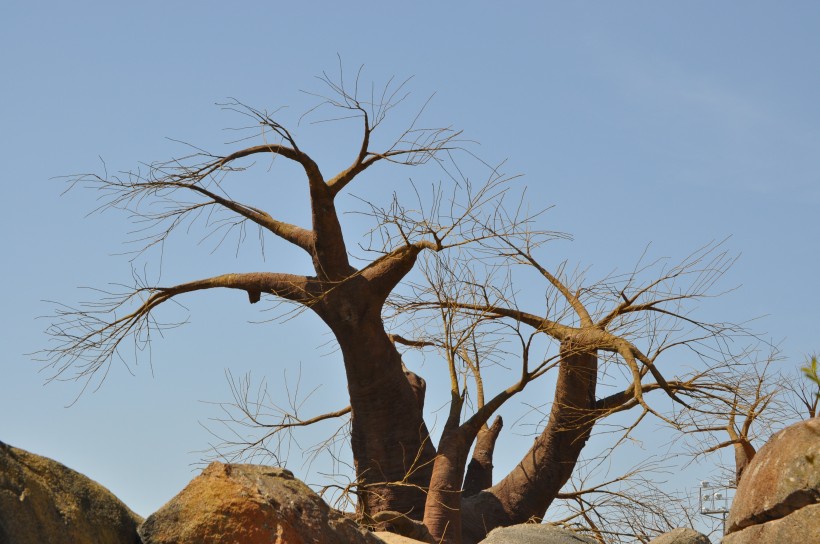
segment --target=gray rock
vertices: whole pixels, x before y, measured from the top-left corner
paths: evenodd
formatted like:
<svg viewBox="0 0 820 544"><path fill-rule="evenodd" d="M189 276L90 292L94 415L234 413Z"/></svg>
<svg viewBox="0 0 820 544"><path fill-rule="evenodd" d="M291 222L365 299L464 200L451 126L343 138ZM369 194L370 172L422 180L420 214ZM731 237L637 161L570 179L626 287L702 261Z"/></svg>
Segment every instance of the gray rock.
<svg viewBox="0 0 820 544"><path fill-rule="evenodd" d="M543 524L522 524L508 527L494 529L479 544L597 544L596 540L591 537L579 534L564 528Z"/></svg>
<svg viewBox="0 0 820 544"><path fill-rule="evenodd" d="M726 522L727 535L755 526L793 516L810 505L820 503L820 417L789 426L773 435L752 460L739 483L731 509ZM787 523L780 523L779 526L791 525L797 532L796 519L807 519L805 513ZM806 535L820 524L820 519L814 518L812 526L804 529Z"/></svg>
<svg viewBox="0 0 820 544"><path fill-rule="evenodd" d="M708 537L690 528L678 528L661 535L652 540L649 544L712 544Z"/></svg>
<svg viewBox="0 0 820 544"><path fill-rule="evenodd" d="M5 444L0 441L0 544L139 544L137 527L142 520L103 486L55 461Z"/></svg>

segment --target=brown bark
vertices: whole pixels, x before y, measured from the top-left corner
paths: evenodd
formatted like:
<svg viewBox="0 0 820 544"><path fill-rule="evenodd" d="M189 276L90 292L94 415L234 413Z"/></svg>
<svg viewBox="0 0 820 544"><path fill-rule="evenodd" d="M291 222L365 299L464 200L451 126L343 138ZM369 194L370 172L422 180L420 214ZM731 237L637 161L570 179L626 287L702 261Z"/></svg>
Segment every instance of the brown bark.
<svg viewBox="0 0 820 544"><path fill-rule="evenodd" d="M561 349L562 355L555 395L547 426L514 470L497 484L462 501L463 544L473 544L483 539L490 530L496 527L523 523L533 519L541 519L559 491L568 480L595 423L595 390L597 382L597 355L593 352L575 352L569 342L563 342Z"/></svg>
<svg viewBox="0 0 820 544"><path fill-rule="evenodd" d="M463 479L467 455L470 445L465 439L464 433L458 431L454 433L443 433L430 481L429 489L425 506L424 522L436 542L443 544L460 544L462 531L461 502L462 498L461 489L461 483Z"/></svg>
<svg viewBox="0 0 820 544"><path fill-rule="evenodd" d="M739 442L735 442L734 445L736 472L736 478L735 483L739 484L742 475L756 453L755 449L749 441L745 439L741 439Z"/></svg>
<svg viewBox="0 0 820 544"><path fill-rule="evenodd" d="M425 500L425 490L429 484L435 450L429 439L428 431L422 417L423 387L421 382L406 374L400 355L384 329L380 313L381 301L362 276L356 276L343 282L329 292L313 308L332 330L340 346L344 360L352 411L351 444L357 478L360 513L367 515L386 510L399 512L413 519L422 520Z"/></svg>
<svg viewBox="0 0 820 544"><path fill-rule="evenodd" d="M418 375L408 369L407 367L402 364L403 371L410 385L416 399L416 404L419 411L423 413L423 411L426 393L426 381Z"/></svg>
<svg viewBox="0 0 820 544"><path fill-rule="evenodd" d="M529 379L529 375L524 375L519 382L494 396L489 402L483 404L476 413L460 425L460 417L464 400L457 388L457 380L453 381L449 413L438 448L438 454L435 459L425 506L424 521L434 539L442 544L462 544L461 490L467 457L471 445L492 414L511 397L522 390Z"/></svg>
<svg viewBox="0 0 820 544"><path fill-rule="evenodd" d="M492 485L492 453L496 439L502 427L502 419L497 417L491 428L484 423L476 433L476 426L469 421L459 426L459 415L461 411L462 401L457 392L453 392L449 417L441 438L431 477L424 513L424 522L434 540L442 544L462 544L462 521L461 510L463 493L460 485L464 476L467 455L474 437L476 441L471 469L466 479L472 482L472 495Z"/></svg>
<svg viewBox="0 0 820 544"><path fill-rule="evenodd" d="M491 426L483 426L476 438L472 458L467 468L463 490L463 497L469 497L492 486L493 463L492 465L495 444L503 425L503 419L498 415Z"/></svg>

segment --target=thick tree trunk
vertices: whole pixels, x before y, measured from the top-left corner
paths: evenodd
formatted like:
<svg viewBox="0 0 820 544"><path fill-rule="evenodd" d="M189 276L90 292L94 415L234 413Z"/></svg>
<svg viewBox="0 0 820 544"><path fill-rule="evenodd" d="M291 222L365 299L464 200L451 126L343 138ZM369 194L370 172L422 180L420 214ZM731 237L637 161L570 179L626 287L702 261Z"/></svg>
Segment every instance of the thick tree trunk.
<svg viewBox="0 0 820 544"><path fill-rule="evenodd" d="M380 313L381 302L371 298L365 289L357 289L355 279L328 294L314 309L331 328L341 348L345 366L352 411L351 444L357 480L359 513L367 516L386 510L398 512L416 520L422 520L426 496L425 492L430 480L435 452L422 416L424 383L412 373L406 374L400 355L385 331Z"/></svg>
<svg viewBox="0 0 820 544"><path fill-rule="evenodd" d="M595 422L594 402L597 379L597 357L595 353L578 353L570 346L562 345L562 355L554 400L547 426L515 469L498 484L473 496L464 498L462 502L463 544L473 544L484 538L489 531L496 527L516 524L543 517L552 501L571 475Z"/></svg>

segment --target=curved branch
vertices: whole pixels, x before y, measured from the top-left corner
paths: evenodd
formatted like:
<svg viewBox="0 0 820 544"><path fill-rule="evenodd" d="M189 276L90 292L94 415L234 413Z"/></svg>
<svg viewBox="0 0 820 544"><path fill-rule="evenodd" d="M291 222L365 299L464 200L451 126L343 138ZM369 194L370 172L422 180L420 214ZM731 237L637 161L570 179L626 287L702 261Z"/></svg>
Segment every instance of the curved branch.
<svg viewBox="0 0 820 544"><path fill-rule="evenodd" d="M582 325L588 327L593 325L592 319L586 308L579 298L569 290L569 288L535 259L529 251L526 251L517 246L512 241L505 239L502 239L511 249L515 253L536 269L548 282L560 292L576 313Z"/></svg>
<svg viewBox="0 0 820 544"><path fill-rule="evenodd" d="M310 156L298 149L276 144L261 144L263 145L254 146L241 150L220 158L204 166L199 170L201 179L228 165L232 162L239 159L253 155L263 153L271 153L282 156L300 164L303 168L308 178L311 188L318 185L325 186L322 175L318 166Z"/></svg>
<svg viewBox="0 0 820 544"><path fill-rule="evenodd" d="M506 317L525 324L554 338L559 341L569 340L579 329L562 324L534 314L515 309L494 305L488 305L465 303L461 303L453 300L449 300L445 302L448 307L477 312L498 317ZM424 302L409 305L420 308L427 307L438 307L443 303L433 302Z"/></svg>
<svg viewBox="0 0 820 544"><path fill-rule="evenodd" d="M77 309L66 307L58 309L59 322L52 324L46 332L57 341L57 346L40 353L55 371L53 379L62 378L71 368L76 367L76 372L72 379L90 378L103 367L107 367L115 357L120 357L119 351L123 341L132 337L137 349L141 350L150 343L151 330L175 326L158 323L152 314L157 307L179 295L197 291L218 288L238 289L247 292L251 304L259 301L262 293L268 293L281 298L308 306L314 302L320 294L320 286L315 280L302 276L277 273L246 273L242 274L226 274L168 287L139 287L122 296L112 296L100 303L87 304L88 309ZM136 300L140 301L135 309L117 318L117 312Z"/></svg>
<svg viewBox="0 0 820 544"><path fill-rule="evenodd" d="M215 170L236 159L259 153L268 152L283 156L302 165L309 182L309 187L313 234L312 253L316 274L322 278L338 281L351 274L353 270L349 263L346 246L333 200L334 194L326 183L317 164L310 156L296 148L279 145L266 144L235 152L210 166Z"/></svg>
<svg viewBox="0 0 820 544"><path fill-rule="evenodd" d="M275 219L268 213L260 209L246 205L219 195L198 185L186 183L151 181L150 186L186 188L210 198L214 202L244 217L265 228L273 234L313 255L313 233L309 230L284 222Z"/></svg>
<svg viewBox="0 0 820 544"><path fill-rule="evenodd" d="M328 186L333 197L343 190L356 176L377 162L384 160L410 166L424 164L440 152L455 149L451 144L461 135L461 131L455 131L449 128L415 129L415 123L419 117L399 136L391 148L386 151L378 153L369 151L370 136L375 128L370 122L368 115L365 109L356 102L354 108L362 112L364 124L364 133L359 153L356 159L352 165L327 182ZM403 143L408 147L400 147Z"/></svg>

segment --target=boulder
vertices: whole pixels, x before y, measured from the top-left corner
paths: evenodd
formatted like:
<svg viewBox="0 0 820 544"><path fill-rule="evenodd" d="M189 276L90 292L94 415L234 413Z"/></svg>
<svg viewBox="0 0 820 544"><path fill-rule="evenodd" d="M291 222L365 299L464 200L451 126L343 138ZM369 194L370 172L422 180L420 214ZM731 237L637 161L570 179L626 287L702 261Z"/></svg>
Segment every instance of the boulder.
<svg viewBox="0 0 820 544"><path fill-rule="evenodd" d="M711 544L710 538L690 528L678 528L660 535L648 543L651 544Z"/></svg>
<svg viewBox="0 0 820 544"><path fill-rule="evenodd" d="M544 524L521 524L501 528L497 528L490 532L479 544L598 544L594 538L574 532L565 528Z"/></svg>
<svg viewBox="0 0 820 544"><path fill-rule="evenodd" d="M722 542L724 544L767 544L794 543L807 544L820 542L820 504L814 504L802 508L782 518L755 525L750 526L725 536Z"/></svg>
<svg viewBox="0 0 820 544"><path fill-rule="evenodd" d="M224 464L216 462L211 464L175 497L147 519L138 529L144 544L225 543L264 544L382 544L378 538L339 512L332 509L314 492L285 469L245 464Z"/></svg>
<svg viewBox="0 0 820 544"><path fill-rule="evenodd" d="M0 544L138 544L137 526L143 521L103 486L55 461L5 444L0 441Z"/></svg>
<svg viewBox="0 0 820 544"><path fill-rule="evenodd" d="M788 539L765 540L750 535L784 533L803 536L820 534L820 518L816 517L818 511L816 506L820 501L820 417L789 426L773 435L752 460L739 483L726 523L726 536L724 543L755 542L788 542ZM739 532L746 533L745 539L739 539ZM813 542L802 537L802 542Z"/></svg>

